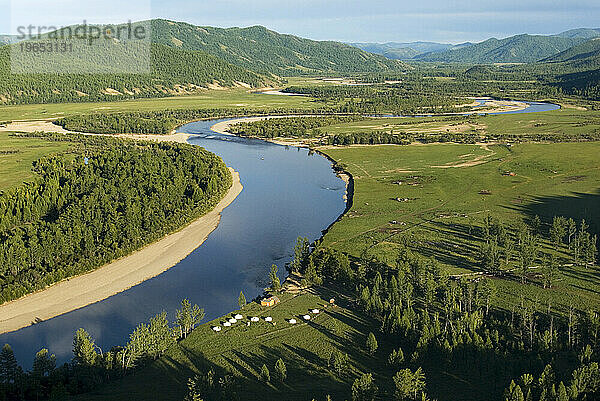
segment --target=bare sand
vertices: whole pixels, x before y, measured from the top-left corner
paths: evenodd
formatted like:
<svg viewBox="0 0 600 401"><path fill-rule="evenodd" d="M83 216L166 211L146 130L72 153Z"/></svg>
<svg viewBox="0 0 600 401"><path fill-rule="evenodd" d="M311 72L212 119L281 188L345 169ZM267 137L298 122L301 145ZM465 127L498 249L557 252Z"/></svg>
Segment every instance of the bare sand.
<svg viewBox="0 0 600 401"><path fill-rule="evenodd" d="M238 173L230 169L233 177L233 185L224 197L213 210L182 229L129 255L88 273L62 281L46 289L0 306L0 333L10 332L80 308L105 299L162 273L175 265L203 243L212 231L218 226L222 212L241 192L243 188Z"/></svg>
<svg viewBox="0 0 600 401"><path fill-rule="evenodd" d="M194 134L180 133L173 132L167 135L141 134L124 134L112 135L120 138L138 140L144 140L158 142L168 142L187 143L187 140Z"/></svg>
<svg viewBox="0 0 600 401"><path fill-rule="evenodd" d="M38 121L16 121L12 122L0 127L0 132L45 132L68 133L79 133L77 132L67 130L60 126L54 124L50 121L46 120L40 120Z"/></svg>
<svg viewBox="0 0 600 401"><path fill-rule="evenodd" d="M158 142L168 142L187 143L187 141L193 134L180 133L176 133L174 129L170 134L166 135L138 134L97 134L72 131L67 130L62 127L55 124L48 120L41 120L37 121L20 121L12 122L4 126L0 126L0 132L37 132L56 133L71 134L94 135L98 135L138 140L146 140Z"/></svg>

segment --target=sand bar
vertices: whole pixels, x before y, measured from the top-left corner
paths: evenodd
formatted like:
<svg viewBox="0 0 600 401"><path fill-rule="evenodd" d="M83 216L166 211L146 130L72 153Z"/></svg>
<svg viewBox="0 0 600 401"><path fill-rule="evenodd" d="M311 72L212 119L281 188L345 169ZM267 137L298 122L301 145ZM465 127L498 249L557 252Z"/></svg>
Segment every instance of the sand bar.
<svg viewBox="0 0 600 401"><path fill-rule="evenodd" d="M203 243L212 231L218 226L222 212L241 192L243 188L238 173L231 169L234 184L214 209L180 230L129 255L88 273L62 281L46 289L7 303L0 306L0 333L10 332L80 308L105 299L162 273L175 265Z"/></svg>

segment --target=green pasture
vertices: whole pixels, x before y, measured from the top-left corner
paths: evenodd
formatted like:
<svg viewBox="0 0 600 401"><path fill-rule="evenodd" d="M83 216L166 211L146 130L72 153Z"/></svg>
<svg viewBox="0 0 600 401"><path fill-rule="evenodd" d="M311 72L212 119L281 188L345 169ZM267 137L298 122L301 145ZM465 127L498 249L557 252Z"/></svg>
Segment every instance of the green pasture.
<svg viewBox="0 0 600 401"><path fill-rule="evenodd" d="M519 144L513 146L495 145L460 145L456 144L356 146L322 149L326 154L345 166L354 178L355 191L353 207L325 236L323 245L333 247L357 258L366 253L393 265L402 246L407 246L415 253L438 260L450 274L476 273L482 271L477 258L482 241L480 233L484 217L488 215L498 218L513 231L518 221L527 221L537 215L542 219L544 237L541 247L542 252L558 254L564 264L570 263L570 254L565 246L557 251L546 236L553 217L559 215L580 220L585 218L594 233L600 233L600 143ZM507 298L517 303L522 295L533 300L556 299L565 309L571 302L581 310L599 304L600 277L597 268L567 268L562 270L558 285L553 289L544 289L536 284L523 285L513 280L497 280L501 302ZM518 260L515 254L506 269L518 267Z"/></svg>
<svg viewBox="0 0 600 401"><path fill-rule="evenodd" d="M244 89L228 89L226 90L210 90L198 95L117 101L113 102L45 104L3 106L0 110L0 121L26 120L58 118L70 115L98 112L145 111L152 111L168 109L233 108L275 109L280 108L307 108L320 107L307 97L293 96L262 95L251 93Z"/></svg>
<svg viewBox="0 0 600 401"><path fill-rule="evenodd" d="M73 145L66 142L53 142L40 139L30 138L21 138L13 136L6 132L0 132L0 191L16 186L25 181L30 180L33 176L32 167L32 163L36 160L46 155L63 151L68 149Z"/></svg>

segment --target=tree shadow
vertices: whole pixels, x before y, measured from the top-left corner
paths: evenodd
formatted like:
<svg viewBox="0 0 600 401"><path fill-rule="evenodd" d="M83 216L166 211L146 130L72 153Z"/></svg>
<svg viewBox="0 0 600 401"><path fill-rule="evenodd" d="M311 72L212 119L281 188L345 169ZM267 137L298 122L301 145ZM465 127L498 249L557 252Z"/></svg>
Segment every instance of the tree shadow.
<svg viewBox="0 0 600 401"><path fill-rule="evenodd" d="M560 196L541 196L533 197L530 203L517 206L504 206L507 208L521 212L531 218L537 215L545 223L551 224L554 216L563 216L567 218L572 218L579 223L583 218L590 226L590 231L594 234L600 234L600 188L593 193L572 192L569 196L564 195Z"/></svg>

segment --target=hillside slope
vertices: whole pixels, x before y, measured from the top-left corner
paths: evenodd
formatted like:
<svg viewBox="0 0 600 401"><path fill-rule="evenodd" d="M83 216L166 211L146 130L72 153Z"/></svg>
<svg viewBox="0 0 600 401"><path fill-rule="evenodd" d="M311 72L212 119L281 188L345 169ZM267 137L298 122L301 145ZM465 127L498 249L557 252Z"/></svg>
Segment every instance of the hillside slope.
<svg viewBox="0 0 600 401"><path fill-rule="evenodd" d="M212 85L258 87L268 82L264 77L240 67L228 63L204 52L175 49L157 44L151 44L151 74L122 74L109 72L101 74L11 74L10 57L10 46L0 47L0 103L8 104L23 103L42 103L113 100L138 97L160 97L191 93ZM96 62L92 54L66 53L63 57L51 60L59 66L63 63L79 63L83 67L88 63Z"/></svg>
<svg viewBox="0 0 600 401"><path fill-rule="evenodd" d="M483 42L459 49L446 51L438 53L429 53L418 56L414 58L419 61L442 62L485 63L524 63L533 62L547 58L583 42L583 39L577 38L569 38L554 36L538 36L523 34L499 40L494 37Z"/></svg>
<svg viewBox="0 0 600 401"><path fill-rule="evenodd" d="M270 73L282 76L306 73L329 73L378 72L405 70L405 66L401 62L387 59L382 56L368 53L348 45L337 42L315 41L290 35L280 34L260 26L244 28L228 28L200 27L185 23L157 19L151 21L153 42L180 49L191 50L201 50L235 65L262 73Z"/></svg>
<svg viewBox="0 0 600 401"><path fill-rule="evenodd" d="M588 67L592 68L597 67L597 61L600 60L600 38L596 38L577 45L553 56L543 60L545 62L569 62L575 66L583 68Z"/></svg>

